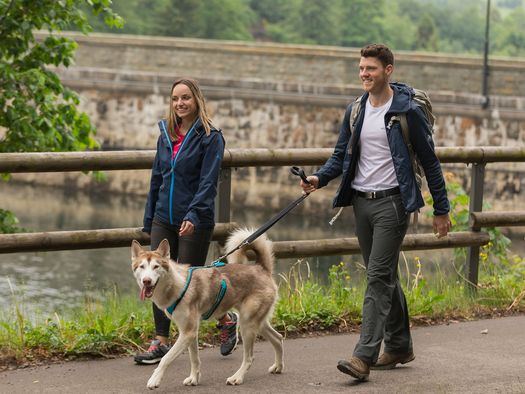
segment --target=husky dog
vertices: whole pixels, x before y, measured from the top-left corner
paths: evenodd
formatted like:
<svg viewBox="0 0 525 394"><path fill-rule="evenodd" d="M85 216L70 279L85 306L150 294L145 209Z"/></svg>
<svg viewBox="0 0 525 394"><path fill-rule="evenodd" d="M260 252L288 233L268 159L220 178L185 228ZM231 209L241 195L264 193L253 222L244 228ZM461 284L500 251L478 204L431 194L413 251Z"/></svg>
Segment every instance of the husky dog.
<svg viewBox="0 0 525 394"><path fill-rule="evenodd" d="M198 332L201 318L214 318L222 316L231 308L239 312L239 325L243 343L243 360L239 370L225 381L230 385L239 385L243 383L245 376L253 361L253 350L256 337L259 333L271 343L275 351L275 360L273 365L269 367L269 373L278 374L283 371L283 337L269 324L277 297L277 287L272 277L274 259L271 242L263 235L248 245L231 254L226 265L194 267L177 263L170 259L169 243L165 238L155 251L145 251L137 241L133 240L131 250L132 270L139 286L141 299L150 298L177 325L179 334L176 342L162 359L146 384L149 389L158 388L168 366L184 351L188 348L191 367L190 376L183 381L183 385L198 385L201 376L198 349ZM226 250L232 250L252 233L246 229L235 230L226 242ZM256 264L248 264L247 249L254 249L256 256Z"/></svg>

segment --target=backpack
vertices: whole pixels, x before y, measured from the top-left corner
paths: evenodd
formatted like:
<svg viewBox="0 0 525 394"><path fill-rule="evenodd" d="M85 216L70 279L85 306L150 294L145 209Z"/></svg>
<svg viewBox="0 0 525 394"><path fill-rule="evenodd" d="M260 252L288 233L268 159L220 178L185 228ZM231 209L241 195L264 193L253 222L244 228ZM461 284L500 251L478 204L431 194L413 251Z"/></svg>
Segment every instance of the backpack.
<svg viewBox="0 0 525 394"><path fill-rule="evenodd" d="M409 137L409 128L407 120L406 113L402 113L392 117L391 121L399 120L401 126L403 139L408 149L412 164L414 173L418 187L421 189L423 179L425 175L424 171L419 159L416 155ZM428 95L425 91L414 88L413 87L414 94L412 98L415 102L424 112L430 131L429 139L431 139L434 132L435 116L432 111L432 105ZM362 96L358 96L352 105L352 108L350 116L350 130L352 134L352 138L349 145L349 153L351 153L352 147L355 142L354 133L356 122L361 109L361 102Z"/></svg>

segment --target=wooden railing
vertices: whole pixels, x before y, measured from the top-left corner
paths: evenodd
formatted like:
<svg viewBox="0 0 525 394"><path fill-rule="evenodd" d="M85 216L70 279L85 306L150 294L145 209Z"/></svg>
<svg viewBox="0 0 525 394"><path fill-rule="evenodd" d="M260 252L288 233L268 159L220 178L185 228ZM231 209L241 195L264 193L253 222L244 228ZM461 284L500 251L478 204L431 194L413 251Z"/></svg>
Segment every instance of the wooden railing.
<svg viewBox="0 0 525 394"><path fill-rule="evenodd" d="M478 283L479 247L489 242L489 234L480 230L485 227L516 226L525 226L525 211L507 212L482 212L485 168L487 163L502 162L525 162L525 148L466 147L462 148L436 148L441 163L464 163L472 165L471 176L470 205L471 222L470 231L450 233L446 238L438 239L432 234L408 234L403 241L402 250L418 250L463 247L469 247L466 276L473 285ZM0 173L52 172L150 169L156 151L123 151L47 153L0 153ZM231 185L231 168L258 166L322 165L332 153L332 149L226 149L220 178L216 208L217 225L214 231L213 240L223 240L236 224L231 221L230 209ZM149 244L149 236L138 228L117 228L88 230L8 234L0 234L0 253L121 247L129 245L134 238L145 244ZM276 258L353 254L360 252L356 237L300 241L282 241L274 243Z"/></svg>

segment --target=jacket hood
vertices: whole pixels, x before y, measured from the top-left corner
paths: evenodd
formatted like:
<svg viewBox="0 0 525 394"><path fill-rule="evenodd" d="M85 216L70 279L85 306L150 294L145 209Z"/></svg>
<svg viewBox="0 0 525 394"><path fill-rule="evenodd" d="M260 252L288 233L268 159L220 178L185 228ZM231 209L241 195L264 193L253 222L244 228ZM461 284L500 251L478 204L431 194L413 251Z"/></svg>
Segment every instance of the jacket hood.
<svg viewBox="0 0 525 394"><path fill-rule="evenodd" d="M158 124L162 138L166 141L163 142L168 143L168 124L167 119L163 119L158 122ZM195 126L194 124L195 129L198 133L196 134L205 133L205 131L204 127L200 118L195 119ZM218 132L221 130L216 129L212 124L210 132Z"/></svg>
<svg viewBox="0 0 525 394"><path fill-rule="evenodd" d="M394 95L392 103L387 113L405 113L411 108L412 104L412 99L415 93L412 87L402 83L396 82L392 82L390 85L394 92ZM369 94L367 91L361 98L361 106L364 106L368 100Z"/></svg>
<svg viewBox="0 0 525 394"><path fill-rule="evenodd" d="M390 87L394 90L394 97L392 103L388 112L399 113L406 113L411 107L413 97L415 93L412 87L398 82L390 83Z"/></svg>

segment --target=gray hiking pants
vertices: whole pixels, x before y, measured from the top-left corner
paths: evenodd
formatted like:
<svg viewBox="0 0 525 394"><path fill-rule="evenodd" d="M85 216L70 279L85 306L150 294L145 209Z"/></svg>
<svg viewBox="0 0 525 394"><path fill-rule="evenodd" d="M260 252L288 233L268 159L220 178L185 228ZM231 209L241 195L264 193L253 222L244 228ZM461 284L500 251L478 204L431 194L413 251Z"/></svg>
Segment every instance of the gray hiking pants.
<svg viewBox="0 0 525 394"><path fill-rule="evenodd" d="M397 195L371 200L356 196L353 203L356 220L356 233L367 270L367 286L363 306L363 315L360 338L354 350L354 355L370 365L374 364L377 360L383 338L385 343L385 351L392 353L408 352L413 349L409 326L409 317L405 297L398 278L398 263L401 244L406 233L410 215L406 213L401 201L401 195Z"/></svg>

